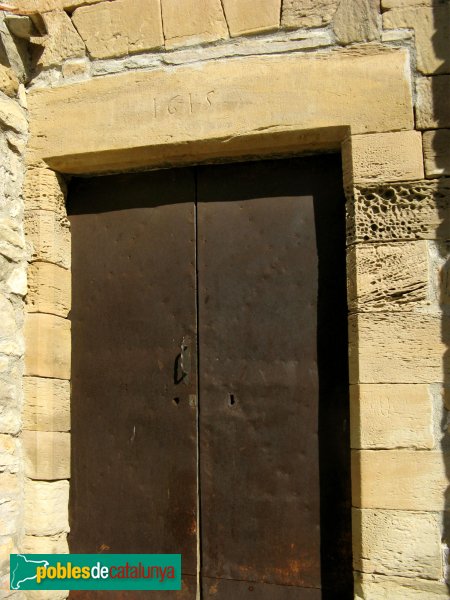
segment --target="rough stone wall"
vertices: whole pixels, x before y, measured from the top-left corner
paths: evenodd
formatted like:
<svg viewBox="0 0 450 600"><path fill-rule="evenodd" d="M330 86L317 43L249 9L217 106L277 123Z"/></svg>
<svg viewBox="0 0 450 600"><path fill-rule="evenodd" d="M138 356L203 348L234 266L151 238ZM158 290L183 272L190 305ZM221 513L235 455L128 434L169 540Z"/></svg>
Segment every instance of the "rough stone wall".
<svg viewBox="0 0 450 600"><path fill-rule="evenodd" d="M401 46L408 51L415 108L415 130L352 135L342 146L348 197L348 247L353 475L355 597L364 600L425 600L448 597L446 548L450 537L448 494L450 459L447 425L450 402L449 328L450 282L448 261L450 184L450 2L446 0L380 0L337 0L17 0L14 4L31 19L13 19L0 32L9 56L0 70L0 166L7 177L2 178L0 214L0 311L6 315L0 339L1 432L2 494L10 494L0 505L0 525L3 521L1 576L4 582L8 566L5 554L18 545L28 551L66 551L69 457L70 299L70 235L64 213L65 182L42 162L29 158L25 188L29 267L26 334L25 404L21 419L22 329L25 249L22 234L21 186L23 145L26 127L24 94L19 91L17 76L30 90L61 87L117 73L162 70L184 64L198 65L229 57L330 53L345 45L355 57ZM26 511L22 520L22 471L26 476ZM167 111L179 111L181 100L172 100ZM21 460L20 431L26 462ZM46 594L46 600L65 596Z"/></svg>

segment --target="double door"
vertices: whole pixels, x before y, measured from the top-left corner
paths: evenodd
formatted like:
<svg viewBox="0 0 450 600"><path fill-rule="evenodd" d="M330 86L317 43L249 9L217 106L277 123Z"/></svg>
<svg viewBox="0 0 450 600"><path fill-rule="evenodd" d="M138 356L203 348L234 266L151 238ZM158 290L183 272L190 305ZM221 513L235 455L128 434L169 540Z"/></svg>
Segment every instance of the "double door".
<svg viewBox="0 0 450 600"><path fill-rule="evenodd" d="M319 600L326 577L335 562L344 571L349 559L347 446L345 277L343 237L343 198L338 157L332 156L166 170L74 180L69 197L73 252L72 474L70 547L72 552L141 553L182 553L183 587L181 592L78 593L77 598L133 598ZM346 579L336 568L335 592ZM331 414L321 418L322 397ZM328 505L338 525L324 511Z"/></svg>

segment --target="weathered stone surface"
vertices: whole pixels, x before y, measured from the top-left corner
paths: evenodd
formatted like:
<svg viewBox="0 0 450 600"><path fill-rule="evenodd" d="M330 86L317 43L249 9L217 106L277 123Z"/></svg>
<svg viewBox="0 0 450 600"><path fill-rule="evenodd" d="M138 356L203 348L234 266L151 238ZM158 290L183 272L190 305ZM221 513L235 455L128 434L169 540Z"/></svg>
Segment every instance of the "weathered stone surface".
<svg viewBox="0 0 450 600"><path fill-rule="evenodd" d="M302 133L321 128L337 142L344 137L339 127L351 126L353 132L358 133L412 128L412 104L405 60L407 55L401 50L379 52L370 49L357 55L344 51L310 55L249 57L176 68L168 72L157 70L118 75L48 90L36 90L29 95L32 136L32 161L46 157L53 168L66 172L92 172L139 165L163 164L175 156L193 159L195 151L222 156L244 151L254 151L254 142L264 133L265 147L273 147L272 139L284 132L290 132L292 140L284 143L284 150L290 144L298 150ZM340 101L329 101L338 97Z"/></svg>
<svg viewBox="0 0 450 600"><path fill-rule="evenodd" d="M425 132L423 136L423 145L426 177L450 176L450 129L443 129L439 130Z"/></svg>
<svg viewBox="0 0 450 600"><path fill-rule="evenodd" d="M414 183L408 183L362 187L358 185L354 191L354 197L347 205L347 239L349 244L358 241L379 241L429 239L450 239L450 182L443 180L438 182L425 181Z"/></svg>
<svg viewBox="0 0 450 600"><path fill-rule="evenodd" d="M70 231L68 219L51 211L45 210L36 210L25 212L25 230L27 242L31 244L32 248L32 260L39 261L50 262L68 269L71 261L70 242Z"/></svg>
<svg viewBox="0 0 450 600"><path fill-rule="evenodd" d="M434 514L410 511L387 510L353 509L352 514L352 521L354 540L354 568L358 571L372 573L438 579L442 577L442 561L441 557L439 516Z"/></svg>
<svg viewBox="0 0 450 600"><path fill-rule="evenodd" d="M90 68L90 63L88 59L81 58L83 59L76 59L65 62L62 67L62 73L64 78L69 80L74 79L86 78L89 76Z"/></svg>
<svg viewBox="0 0 450 600"><path fill-rule="evenodd" d="M37 377L24 377L24 390L25 402L23 414L23 425L24 429L40 431L55 431L66 432L70 430L70 382L65 380Z"/></svg>
<svg viewBox="0 0 450 600"><path fill-rule="evenodd" d="M177 0L161 0L163 25L166 48L170 49L181 46L210 42L228 37L228 29L220 0L186 0L181 3Z"/></svg>
<svg viewBox="0 0 450 600"><path fill-rule="evenodd" d="M42 67L49 67L54 65L58 65L67 59L85 56L85 47L84 43L75 29L70 18L63 10L45 13L44 12L43 17L48 34L43 38L38 37L32 38L32 42L36 44L43 44L44 48L42 53L38 60L38 65Z"/></svg>
<svg viewBox="0 0 450 600"><path fill-rule="evenodd" d="M417 54L417 64L418 70L425 74L446 73L450 72L450 64L448 58L450 54L450 4L446 2L432 6L416 6L393 9L383 14L383 28L413 28L415 33L415 43Z"/></svg>
<svg viewBox="0 0 450 600"><path fill-rule="evenodd" d="M408 578L400 576L398 577L355 573L355 600L392 600L396 599L407 600L443 600L448 599L448 587L444 582L422 579Z"/></svg>
<svg viewBox="0 0 450 600"><path fill-rule="evenodd" d="M371 41L379 38L378 22L379 4L379 0L360 0L356 2L353 0L341 0L339 4L333 20L333 29L339 42L345 44L364 41Z"/></svg>
<svg viewBox="0 0 450 600"><path fill-rule="evenodd" d="M404 312L400 313L360 313L349 317L350 357L350 378L352 383L430 383L447 381L450 374L450 367L444 359L446 350L450 320L436 315Z"/></svg>
<svg viewBox="0 0 450 600"><path fill-rule="evenodd" d="M116 0L112 2L106 2L76 9L72 16L73 23L84 41L90 55L94 58L104 58L120 56L162 47L164 43L162 28L160 0Z"/></svg>
<svg viewBox="0 0 450 600"><path fill-rule="evenodd" d="M414 131L403 131L392 133L383 133L351 136L343 145L344 180L347 188L359 183L381 182L385 183L397 181L419 180L424 178L422 139L420 132Z"/></svg>
<svg viewBox="0 0 450 600"><path fill-rule="evenodd" d="M65 198L67 191L67 187L62 176L50 169L36 168L29 168L26 173L24 184L24 195L26 210L46 210L53 211L61 215L65 215Z"/></svg>
<svg viewBox="0 0 450 600"><path fill-rule="evenodd" d="M236 36L271 30L278 28L280 24L280 16L281 0L222 0L223 7L231 36Z"/></svg>
<svg viewBox="0 0 450 600"><path fill-rule="evenodd" d="M0 255L4 256L9 261L18 262L25 258L24 251L24 240L23 233L18 223L14 220L5 216L0 216Z"/></svg>
<svg viewBox="0 0 450 600"><path fill-rule="evenodd" d="M21 400L22 396L20 386L21 382L19 378L10 377L5 379L0 378L0 433L6 433L14 435L18 434L22 426L21 413Z"/></svg>
<svg viewBox="0 0 450 600"><path fill-rule="evenodd" d="M351 428L351 448L362 449L403 448L413 447L418 448L433 448L434 442L432 427L432 402L427 385L377 384L372 385L363 384L350 386Z"/></svg>
<svg viewBox="0 0 450 600"><path fill-rule="evenodd" d="M381 0L382 9L387 9L403 7L420 6L432 6L440 3L442 0Z"/></svg>
<svg viewBox="0 0 450 600"><path fill-rule="evenodd" d="M28 277L28 284L27 307L28 312L48 313L64 317L67 317L71 304L71 274L68 270L50 263L38 262L29 264Z"/></svg>
<svg viewBox="0 0 450 600"><path fill-rule="evenodd" d="M70 379L70 321L56 316L36 313L27 315L25 321L25 338L26 344L25 375L64 379Z"/></svg>
<svg viewBox="0 0 450 600"><path fill-rule="evenodd" d="M443 455L441 451L423 450L352 450L352 489L353 505L360 508L374 508L427 511L441 511L448 507L445 498L448 483L445 464L449 465L450 456Z"/></svg>
<svg viewBox="0 0 450 600"><path fill-rule="evenodd" d="M12 70L4 65L0 64L0 90L10 97L13 97L17 94L19 83L18 79Z"/></svg>
<svg viewBox="0 0 450 600"><path fill-rule="evenodd" d="M20 468L20 443L17 437L7 434L0 434L0 473L11 473L13 474L19 472Z"/></svg>
<svg viewBox="0 0 450 600"><path fill-rule="evenodd" d="M67 535L64 533L62 534L42 537L29 535L24 537L23 544L22 543L24 553L40 554L64 554L69 553L69 550L67 540Z"/></svg>
<svg viewBox="0 0 450 600"><path fill-rule="evenodd" d="M39 481L27 480L25 486L25 532L27 535L42 536L50 536L69 531L68 516L69 482L65 481L45 482Z"/></svg>
<svg viewBox="0 0 450 600"><path fill-rule="evenodd" d="M26 0L26 5L21 12L29 12L30 14L47 12L66 9L71 10L78 7L86 5L95 4L105 0Z"/></svg>
<svg viewBox="0 0 450 600"><path fill-rule="evenodd" d="M24 347L22 336L20 334L20 326L21 324L19 320L21 317L17 310L18 307L12 301L12 299L7 297L0 293L0 312L1 318L0 341L0 353L7 355L19 357L23 355Z"/></svg>
<svg viewBox="0 0 450 600"><path fill-rule="evenodd" d="M450 96L450 75L442 75L437 77L419 78L416 83L417 92L416 113L417 127L420 129L450 128L450 103L448 99Z"/></svg>
<svg viewBox="0 0 450 600"><path fill-rule="evenodd" d="M412 310L423 304L427 298L428 276L428 256L427 243L423 241L388 244L358 244L350 248L347 254L348 301L350 311L357 312Z"/></svg>
<svg viewBox="0 0 450 600"><path fill-rule="evenodd" d="M28 128L28 122L23 110L16 101L4 97L0 99L0 128L4 127L12 129L19 133L25 133Z"/></svg>
<svg viewBox="0 0 450 600"><path fill-rule="evenodd" d="M25 475L31 479L48 480L68 479L70 476L70 434L61 432L27 431L23 431L22 438L25 455Z"/></svg>
<svg viewBox="0 0 450 600"><path fill-rule="evenodd" d="M283 27L301 28L320 27L330 23L334 15L339 4L339 0L283 0L282 16L281 21Z"/></svg>

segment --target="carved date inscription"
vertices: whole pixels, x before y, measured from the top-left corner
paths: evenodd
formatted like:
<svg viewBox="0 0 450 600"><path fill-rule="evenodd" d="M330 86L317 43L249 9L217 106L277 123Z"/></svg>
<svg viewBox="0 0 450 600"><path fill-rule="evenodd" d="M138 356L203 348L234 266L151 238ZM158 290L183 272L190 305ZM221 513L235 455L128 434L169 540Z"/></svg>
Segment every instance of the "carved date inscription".
<svg viewBox="0 0 450 600"><path fill-rule="evenodd" d="M213 106L214 98L216 91L211 90L204 94L192 92L185 92L169 96L153 98L153 118L163 118L169 116L184 116L197 114L206 110Z"/></svg>

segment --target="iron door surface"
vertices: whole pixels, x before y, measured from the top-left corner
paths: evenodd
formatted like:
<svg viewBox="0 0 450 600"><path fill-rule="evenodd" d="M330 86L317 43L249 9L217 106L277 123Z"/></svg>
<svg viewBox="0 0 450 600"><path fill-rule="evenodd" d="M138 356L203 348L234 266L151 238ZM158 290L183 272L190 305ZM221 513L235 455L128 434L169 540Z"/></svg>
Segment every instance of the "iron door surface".
<svg viewBox="0 0 450 600"><path fill-rule="evenodd" d="M69 203L73 250L73 308L71 313L73 344L72 379L72 467L69 540L71 552L94 553L183 553L184 592L151 592L151 598L196 598L197 548L197 405L195 254L195 177L190 169L77 180L72 184ZM80 592L71 596L79 598L145 598L150 592ZM191 360L189 375L183 376L179 357L182 340ZM182 369L187 372L187 356Z"/></svg>

